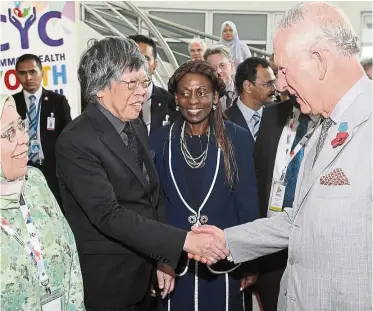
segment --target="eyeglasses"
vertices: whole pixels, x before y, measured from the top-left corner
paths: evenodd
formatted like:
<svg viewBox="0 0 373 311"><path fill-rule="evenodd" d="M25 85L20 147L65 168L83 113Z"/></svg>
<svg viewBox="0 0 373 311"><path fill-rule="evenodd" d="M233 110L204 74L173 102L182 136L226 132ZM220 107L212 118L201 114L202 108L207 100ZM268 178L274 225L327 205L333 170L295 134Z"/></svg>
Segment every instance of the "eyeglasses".
<svg viewBox="0 0 373 311"><path fill-rule="evenodd" d="M123 82L127 84L129 90L133 90L137 88L138 88L139 84L140 86L141 84L142 88L147 89L150 85L152 82L152 80L150 79L142 81L138 80L132 80L128 82L123 80L120 81Z"/></svg>
<svg viewBox="0 0 373 311"><path fill-rule="evenodd" d="M268 88L270 89L275 88L277 88L276 83L277 85L277 80L275 79L276 80L271 80L266 82L256 81L254 82L262 85L263 85Z"/></svg>
<svg viewBox="0 0 373 311"><path fill-rule="evenodd" d="M0 136L3 139L7 139L11 142L14 142L15 136L16 138L17 130L18 130L23 133L24 133L28 132L29 124L28 120L27 119L19 121L16 127L13 126L11 127L3 133Z"/></svg>

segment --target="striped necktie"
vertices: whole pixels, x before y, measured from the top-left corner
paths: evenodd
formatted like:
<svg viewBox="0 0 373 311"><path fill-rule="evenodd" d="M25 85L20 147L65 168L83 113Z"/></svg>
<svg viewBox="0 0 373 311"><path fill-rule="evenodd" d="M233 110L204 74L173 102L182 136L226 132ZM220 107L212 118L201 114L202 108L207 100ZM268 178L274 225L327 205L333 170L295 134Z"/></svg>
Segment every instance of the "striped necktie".
<svg viewBox="0 0 373 311"><path fill-rule="evenodd" d="M32 94L29 98L29 108L28 112L29 122L29 131L30 143L32 139L33 140L37 139L37 125L38 123L36 105L36 97ZM37 153L33 153L31 152L31 148L29 148L29 157L30 161L35 162L36 162L39 156Z"/></svg>
<svg viewBox="0 0 373 311"><path fill-rule="evenodd" d="M255 142L258 134L260 123L261 117L258 111L256 111L252 117L253 121L254 120L253 135Z"/></svg>
<svg viewBox="0 0 373 311"><path fill-rule="evenodd" d="M314 166L316 161L323 146L326 138L327 137L329 128L332 126L333 122L330 118L327 118L322 121L322 127L318 142L317 142L315 158L314 157L313 166Z"/></svg>

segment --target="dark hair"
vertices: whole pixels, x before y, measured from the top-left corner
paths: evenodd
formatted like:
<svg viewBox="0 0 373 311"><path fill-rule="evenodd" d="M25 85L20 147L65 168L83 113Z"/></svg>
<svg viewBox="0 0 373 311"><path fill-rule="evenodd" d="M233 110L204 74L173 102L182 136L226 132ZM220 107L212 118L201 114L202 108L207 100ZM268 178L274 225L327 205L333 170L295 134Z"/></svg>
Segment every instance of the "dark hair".
<svg viewBox="0 0 373 311"><path fill-rule="evenodd" d="M257 77L257 67L259 66L263 66L261 67L266 68L270 67L270 64L267 59L258 57L252 57L248 58L240 64L238 66L236 71L235 80L235 85L237 90L239 94L242 93L243 89L243 84L245 80L247 80L251 82L255 81Z"/></svg>
<svg viewBox="0 0 373 311"><path fill-rule="evenodd" d="M17 59L15 67L16 70L16 72L18 67L21 62L33 60L36 64L39 69L42 70L42 65L41 61L39 57L33 54L24 54Z"/></svg>
<svg viewBox="0 0 373 311"><path fill-rule="evenodd" d="M362 60L361 63L361 64L364 69L364 70L368 70L371 66L372 68L372 58L366 58Z"/></svg>
<svg viewBox="0 0 373 311"><path fill-rule="evenodd" d="M140 34L136 34L128 37L130 39L131 39L137 43L143 43L148 45L152 47L153 55L154 59L157 59L157 53L156 44L154 40L149 37Z"/></svg>
<svg viewBox="0 0 373 311"><path fill-rule="evenodd" d="M212 132L215 137L218 146L223 152L225 168L225 174L229 185L232 186L237 175L237 167L234 155L234 149L230 138L227 132L225 124L225 118L220 101L219 101L214 112L210 114L210 123L212 127ZM177 86L179 82L184 76L185 74L192 73L196 73L205 76L210 80L212 87L214 93L218 91L219 98L223 96L226 88L225 84L216 71L208 62L201 60L193 60L185 63L178 68L168 82L168 90L173 96L177 91Z"/></svg>
<svg viewBox="0 0 373 311"><path fill-rule="evenodd" d="M96 101L97 93L106 88L110 88L112 81L121 81L121 77L124 71L138 70L143 67L147 72L147 63L145 57L141 54L137 45L133 40L113 36L109 36L99 40L90 41L90 47L82 54L78 69L78 78L81 85L82 94L87 102L92 102Z"/></svg>

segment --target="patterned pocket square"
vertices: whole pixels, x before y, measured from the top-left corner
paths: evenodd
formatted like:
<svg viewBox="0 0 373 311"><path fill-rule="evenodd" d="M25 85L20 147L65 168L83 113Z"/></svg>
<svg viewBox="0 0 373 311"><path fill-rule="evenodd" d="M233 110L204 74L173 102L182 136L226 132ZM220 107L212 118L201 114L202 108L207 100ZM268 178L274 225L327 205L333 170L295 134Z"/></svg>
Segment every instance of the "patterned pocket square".
<svg viewBox="0 0 373 311"><path fill-rule="evenodd" d="M320 184L323 185L327 185L331 186L338 185L349 185L349 182L346 176L341 168L337 168L333 170L333 171L326 175L321 177L320 180Z"/></svg>

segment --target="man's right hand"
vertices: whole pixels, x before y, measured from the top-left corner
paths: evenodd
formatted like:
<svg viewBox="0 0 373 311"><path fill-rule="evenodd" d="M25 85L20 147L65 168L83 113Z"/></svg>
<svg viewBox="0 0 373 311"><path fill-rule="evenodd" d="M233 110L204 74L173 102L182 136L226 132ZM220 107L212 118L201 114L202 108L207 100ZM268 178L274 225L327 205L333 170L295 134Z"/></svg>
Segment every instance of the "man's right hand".
<svg viewBox="0 0 373 311"><path fill-rule="evenodd" d="M193 232L188 232L183 249L187 252L189 257L202 262L210 265L216 263L217 261L225 259L229 255L229 251L226 247L225 236L223 231L215 227L208 226L215 229L213 231L205 230L198 230L198 228L192 227ZM224 234L217 234L215 233L220 231Z"/></svg>

